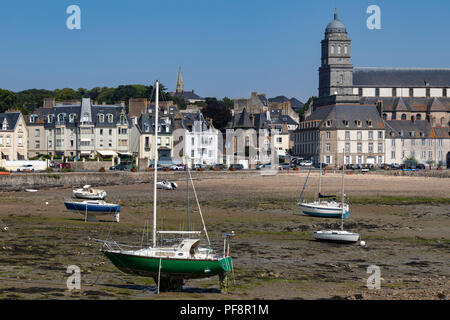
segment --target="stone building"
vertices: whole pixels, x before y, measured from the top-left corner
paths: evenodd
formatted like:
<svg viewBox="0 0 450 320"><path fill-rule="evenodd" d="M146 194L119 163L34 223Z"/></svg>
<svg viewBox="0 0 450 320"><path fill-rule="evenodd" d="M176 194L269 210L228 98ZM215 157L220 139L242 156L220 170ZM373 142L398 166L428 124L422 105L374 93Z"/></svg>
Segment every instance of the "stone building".
<svg viewBox="0 0 450 320"><path fill-rule="evenodd" d="M268 112L249 114L245 107L241 113L235 113L226 128L226 133L224 137L224 150L226 153L226 160L227 164L240 163L249 168L253 168L258 164L273 163L278 162L279 158L288 155L290 148L290 136L287 124L281 121L278 117L272 119L269 110Z"/></svg>
<svg viewBox="0 0 450 320"><path fill-rule="evenodd" d="M130 154L130 136L131 122L123 106L107 105L92 105L90 98L83 98L80 105L57 105L53 107L45 107L36 109L27 118L27 128L30 139L28 152L30 157L38 155L55 155L69 157L92 157L103 152L111 156L111 151L117 154Z"/></svg>
<svg viewBox="0 0 450 320"><path fill-rule="evenodd" d="M234 99L234 105L233 112L237 114L241 114L245 108L246 112L252 114L257 113L261 113L266 112L269 108L269 101L264 93L259 95L258 92L252 92L250 98L242 98Z"/></svg>
<svg viewBox="0 0 450 320"><path fill-rule="evenodd" d="M344 160L344 164L380 164L384 163L385 149L385 125L378 112L376 106L370 105L338 105L321 107L314 111L310 117L304 121L300 123L299 129L295 130L294 137L295 143L294 154L311 160L316 163L322 162L334 166L342 166L342 153L345 148L346 157Z"/></svg>
<svg viewBox="0 0 450 320"><path fill-rule="evenodd" d="M0 159L13 161L18 160L24 160L28 159L27 151L28 141L28 134L25 120L21 112L15 111L8 111L4 113L0 113Z"/></svg>
<svg viewBox="0 0 450 320"><path fill-rule="evenodd" d="M448 126L434 127L426 120L389 120L384 122L386 123L386 162L402 164L406 159L413 159L422 164L441 165L450 164L450 141L449 137L450 131Z"/></svg>
<svg viewBox="0 0 450 320"><path fill-rule="evenodd" d="M348 156L351 163L371 164L390 163L401 163L408 158L414 157L419 161L425 161L436 164L440 162L450 162L449 147L450 99L448 95L450 88L450 69L388 68L354 68L351 62L351 42L345 26L338 18L336 11L334 18L326 27L322 48L321 66L319 70L319 97L305 114L305 119L294 133L294 154L300 156L333 164L333 153L345 146L350 152ZM320 140L323 136L330 137L332 141L326 144L325 158L319 155ZM375 127L364 128L366 121L371 122ZM352 129L354 121L362 125ZM327 126L337 132L335 137L333 131L327 130ZM335 149L333 139L337 144ZM339 157L339 151L335 156Z"/></svg>
<svg viewBox="0 0 450 320"><path fill-rule="evenodd" d="M184 144L184 154L188 156L190 165L195 164L202 164L211 165L222 162L221 156L222 154L219 149L219 145L221 144L221 135L219 131L215 129L210 120L206 120L201 112L197 113L183 114L184 119L183 122L185 131Z"/></svg>

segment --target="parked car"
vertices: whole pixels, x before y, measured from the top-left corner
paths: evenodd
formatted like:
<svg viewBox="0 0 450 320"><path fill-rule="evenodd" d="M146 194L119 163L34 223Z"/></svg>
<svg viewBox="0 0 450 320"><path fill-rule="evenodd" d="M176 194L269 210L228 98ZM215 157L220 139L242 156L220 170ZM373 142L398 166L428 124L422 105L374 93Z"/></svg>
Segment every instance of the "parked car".
<svg viewBox="0 0 450 320"><path fill-rule="evenodd" d="M162 170L163 168L163 166L159 164L157 166L157 170ZM155 167L153 166L155 165L151 164L150 163L149 168L153 169ZM111 170L115 170L116 169L111 169L112 167L109 169ZM121 170L125 170L127 169L123 169Z"/></svg>
<svg viewBox="0 0 450 320"><path fill-rule="evenodd" d="M391 166L388 164L384 163L380 165L380 168L386 170L391 170Z"/></svg>
<svg viewBox="0 0 450 320"><path fill-rule="evenodd" d="M184 171L186 168L187 167L183 164L174 164L176 165L171 165L169 168L169 170L176 171Z"/></svg>
<svg viewBox="0 0 450 320"><path fill-rule="evenodd" d="M57 168L64 169L70 169L71 167L72 166L68 163L59 163L57 166Z"/></svg>
<svg viewBox="0 0 450 320"><path fill-rule="evenodd" d="M417 164L416 168L417 166L417 170L418 169L424 170L426 168L424 164Z"/></svg>
<svg viewBox="0 0 450 320"><path fill-rule="evenodd" d="M25 165L23 165L17 169L17 172L34 172L34 168L33 165L29 164Z"/></svg>
<svg viewBox="0 0 450 320"><path fill-rule="evenodd" d="M321 163L323 164L317 163L315 164L315 168L320 168L320 165L322 165L322 169L326 168L328 165L327 163ZM347 168L348 170L348 167Z"/></svg>
<svg viewBox="0 0 450 320"><path fill-rule="evenodd" d="M401 169L401 165L398 163L392 163L391 166L392 169Z"/></svg>
<svg viewBox="0 0 450 320"><path fill-rule="evenodd" d="M194 164L192 167L193 170L206 169L206 165L202 164Z"/></svg>
<svg viewBox="0 0 450 320"><path fill-rule="evenodd" d="M229 170L240 170L244 169L244 166L241 164L232 164L229 166Z"/></svg>
<svg viewBox="0 0 450 320"><path fill-rule="evenodd" d="M291 169L291 167L289 163L284 163L280 164L279 168L282 170L287 170Z"/></svg>
<svg viewBox="0 0 450 320"><path fill-rule="evenodd" d="M211 166L210 169L213 170L223 170L225 168L223 164L215 164Z"/></svg>
<svg viewBox="0 0 450 320"><path fill-rule="evenodd" d="M271 169L271 165L272 167L271 163L267 163L265 164L258 164L256 167L257 170L260 170L265 168L266 169Z"/></svg>
<svg viewBox="0 0 450 320"><path fill-rule="evenodd" d="M300 162L300 166L312 166L312 161L310 160L303 160Z"/></svg>
<svg viewBox="0 0 450 320"><path fill-rule="evenodd" d="M110 167L110 170L116 170L123 171L129 169L129 165L123 163L121 164L120 164Z"/></svg>

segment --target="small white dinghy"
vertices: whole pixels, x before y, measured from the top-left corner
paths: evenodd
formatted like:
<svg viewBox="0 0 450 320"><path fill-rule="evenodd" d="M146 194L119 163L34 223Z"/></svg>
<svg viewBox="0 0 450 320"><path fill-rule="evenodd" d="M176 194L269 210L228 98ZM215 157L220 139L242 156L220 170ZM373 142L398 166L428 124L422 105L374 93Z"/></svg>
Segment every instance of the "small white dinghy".
<svg viewBox="0 0 450 320"><path fill-rule="evenodd" d="M164 180L157 183L157 188L160 189L169 190L173 190L177 188L178 186L175 182L171 182L166 180Z"/></svg>
<svg viewBox="0 0 450 320"><path fill-rule="evenodd" d="M25 189L26 192L29 192L34 193L39 191L35 189L34 189Z"/></svg>
<svg viewBox="0 0 450 320"><path fill-rule="evenodd" d="M76 198L86 199L93 200L104 200L106 196L106 192L103 190L93 188L92 189L90 185L86 185L81 188L73 190L73 193Z"/></svg>
<svg viewBox="0 0 450 320"><path fill-rule="evenodd" d="M321 241L333 242L342 243L352 243L357 242L359 238L359 234L350 232L344 230L343 226L344 218L347 209L345 207L344 200L345 196L344 191L345 164L343 162L342 175L342 189L341 212L341 230L328 230L314 231L313 236L316 240ZM345 159L345 148L343 151L343 159Z"/></svg>

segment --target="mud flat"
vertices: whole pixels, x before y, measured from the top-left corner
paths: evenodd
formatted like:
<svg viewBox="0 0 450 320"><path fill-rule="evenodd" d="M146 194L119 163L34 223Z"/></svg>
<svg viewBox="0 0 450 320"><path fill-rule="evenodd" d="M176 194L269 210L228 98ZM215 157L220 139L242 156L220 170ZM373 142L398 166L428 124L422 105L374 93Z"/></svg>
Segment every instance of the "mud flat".
<svg viewBox="0 0 450 320"><path fill-rule="evenodd" d="M301 215L296 205L306 174L288 174L269 176L210 177L203 179L200 173L194 173L195 182L213 247L220 252L222 243L220 237L221 232L234 230L236 235L232 242L232 254L235 271L229 293L220 293L217 278L187 281L182 292L155 294L156 288L153 280L123 274L99 253L99 245L92 238L112 238L119 242L138 244L147 240L142 228L147 220L151 222L152 208L152 185L146 184L105 186L110 201L122 200L121 223L114 223L107 217L97 223L83 221L82 215L65 210L63 201L71 196L71 189L67 188L41 190L35 193L18 192L0 192L0 226L9 228L0 232L0 299L445 299L449 299L450 253L450 179L423 177L349 175L346 179L346 193L352 201L350 219L346 221L346 229L359 232L368 246L327 244L314 241L311 235L312 230L338 226L339 220L314 218ZM161 223L166 228L186 227L185 186L181 180L176 191L161 191L159 200ZM66 286L68 265L78 265L81 270L81 290L69 292ZM365 286L368 277L367 268L372 264L381 268L381 290L370 290ZM340 175L328 173L323 180L323 192L339 194ZM313 196L317 187L317 174L313 174L305 193L306 198ZM200 229L200 219L194 210L191 219L195 228Z"/></svg>

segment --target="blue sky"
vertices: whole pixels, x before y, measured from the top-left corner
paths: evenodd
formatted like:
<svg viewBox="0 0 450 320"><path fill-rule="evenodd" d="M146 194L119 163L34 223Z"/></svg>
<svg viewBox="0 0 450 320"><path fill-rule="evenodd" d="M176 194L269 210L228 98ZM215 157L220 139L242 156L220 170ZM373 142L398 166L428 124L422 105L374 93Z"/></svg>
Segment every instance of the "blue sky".
<svg viewBox="0 0 450 320"><path fill-rule="evenodd" d="M149 84L158 79L171 90L175 89L178 67L182 67L185 90L193 89L202 96L228 97L235 98L249 96L251 91L266 93L270 97L278 95L294 96L303 101L312 95L317 95L320 44L327 23L332 20L334 8L338 7L340 21L344 21L352 41L352 63L357 67L449 67L450 47L450 1L391 0L387 1L339 0L302 1L298 0L130 0L126 1L74 0L44 0L38 1L2 0L0 4L0 88L16 91L32 88L91 88L97 86L116 86L122 84ZM81 30L68 30L66 8L73 3L81 7ZM370 30L366 27L367 7L374 4L381 8L381 30Z"/></svg>

